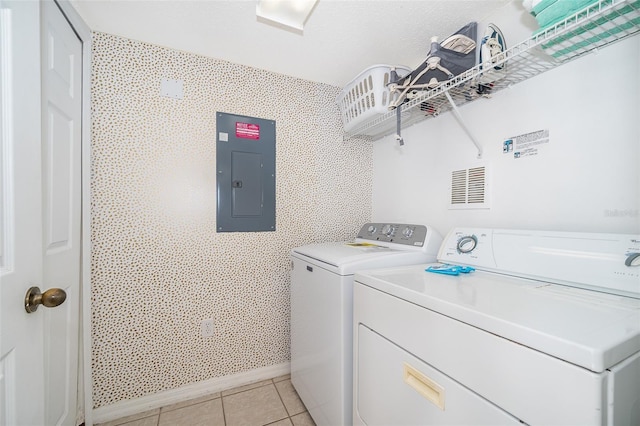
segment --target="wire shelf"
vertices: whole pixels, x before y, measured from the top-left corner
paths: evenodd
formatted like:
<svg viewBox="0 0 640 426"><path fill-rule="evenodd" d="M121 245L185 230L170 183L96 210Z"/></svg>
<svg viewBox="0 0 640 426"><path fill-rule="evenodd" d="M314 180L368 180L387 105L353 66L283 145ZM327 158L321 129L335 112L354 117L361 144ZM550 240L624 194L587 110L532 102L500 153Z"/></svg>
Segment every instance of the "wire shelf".
<svg viewBox="0 0 640 426"><path fill-rule="evenodd" d="M496 63L496 66L506 66L506 72L504 77L492 83L490 93L494 93L547 71L612 43L634 35L640 32L640 0L600 0L575 14L548 28L540 30L528 39L507 50L504 59ZM482 65L478 65L430 90L419 92L417 96L401 105L402 119L402 127L406 127L436 116L484 96L477 93L478 81L482 74ZM358 137L374 140L396 132L396 110L378 116L345 133L346 137ZM448 92L455 105L447 98Z"/></svg>

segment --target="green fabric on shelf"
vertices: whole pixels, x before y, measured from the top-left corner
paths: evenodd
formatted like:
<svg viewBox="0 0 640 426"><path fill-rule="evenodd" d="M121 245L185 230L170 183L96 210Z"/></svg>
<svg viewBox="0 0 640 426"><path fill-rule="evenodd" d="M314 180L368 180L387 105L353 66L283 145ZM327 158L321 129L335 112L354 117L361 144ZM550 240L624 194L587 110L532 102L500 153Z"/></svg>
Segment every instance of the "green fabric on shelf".
<svg viewBox="0 0 640 426"><path fill-rule="evenodd" d="M556 0L545 8L535 15L536 20L541 28L546 28L563 20L590 5L597 2L599 0Z"/></svg>
<svg viewBox="0 0 640 426"><path fill-rule="evenodd" d="M581 35L588 31L592 31L597 28L620 17L640 8L640 0L636 0L636 1L619 9L617 9L608 14L575 29L561 36L553 38L554 39L542 44L543 48L548 48L568 40L576 36ZM544 29L540 29L533 34L536 35L544 31ZM637 19L630 21L636 23Z"/></svg>
<svg viewBox="0 0 640 426"><path fill-rule="evenodd" d="M560 60L567 59L605 45L618 39L640 32L640 0L580 0L576 1L570 0L545 0L537 6L545 6L543 12L559 3L583 4L578 11L562 17L554 22L539 29L534 33L534 37L541 36L548 39L542 42L541 46L548 54ZM545 17L541 11L543 23Z"/></svg>
<svg viewBox="0 0 640 426"><path fill-rule="evenodd" d="M640 26L640 16L630 21L627 21L616 27L605 31L601 34L595 35L587 39L567 47L551 54L554 57L559 58L583 48L596 44L601 41L613 36L623 31L631 29L635 26ZM543 45L543 47L547 47Z"/></svg>

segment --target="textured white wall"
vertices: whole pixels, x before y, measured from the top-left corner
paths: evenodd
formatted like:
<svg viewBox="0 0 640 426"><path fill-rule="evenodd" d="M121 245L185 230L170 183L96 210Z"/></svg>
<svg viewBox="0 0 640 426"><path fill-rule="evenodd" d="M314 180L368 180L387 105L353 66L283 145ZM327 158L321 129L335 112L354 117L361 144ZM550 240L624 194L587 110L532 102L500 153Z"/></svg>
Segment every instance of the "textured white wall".
<svg viewBox="0 0 640 426"><path fill-rule="evenodd" d="M210 1L103 1L70 0L74 6L93 30L231 61L309 80L339 86L345 85L362 70L376 63L405 64L420 60L432 34L444 36L447 32L461 27L468 22L510 1L521 3L521 0L407 0L345 1L327 0L318 2L306 23L303 36L258 21L256 17L256 1L215 0Z"/></svg>
<svg viewBox="0 0 640 426"><path fill-rule="evenodd" d="M98 407L201 381L289 361L289 251L294 247L318 241L351 239L371 215L372 143L354 140L343 143L342 128L335 100L338 88L100 33L94 34L92 71L92 177L91 181L92 247L92 357L94 404ZM276 120L276 232L216 233L216 111ZM184 80L184 99L177 100L159 96L161 78ZM200 338L200 321L213 317L216 331L214 338Z"/></svg>
<svg viewBox="0 0 640 426"><path fill-rule="evenodd" d="M481 99L460 108L460 112L484 148L484 160L476 160L476 149L450 112L403 130L405 146L400 148L390 136L374 143L373 220L423 222L433 225L443 234L455 226L481 226L595 232L640 233L640 57L640 37L635 36L495 94L492 99ZM448 210L450 172L463 167L488 162L492 172L492 207L488 210ZM540 147L538 156L516 159L502 152L502 142L509 137L544 129L550 130L550 142Z"/></svg>

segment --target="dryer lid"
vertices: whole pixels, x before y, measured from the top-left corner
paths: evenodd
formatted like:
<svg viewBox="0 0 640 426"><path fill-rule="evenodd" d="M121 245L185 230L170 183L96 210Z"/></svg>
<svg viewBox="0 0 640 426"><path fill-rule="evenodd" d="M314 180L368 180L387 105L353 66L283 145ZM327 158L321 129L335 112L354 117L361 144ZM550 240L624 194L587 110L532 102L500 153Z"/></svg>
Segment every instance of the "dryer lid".
<svg viewBox="0 0 640 426"><path fill-rule="evenodd" d="M330 242L324 243L312 244L292 249L292 252L330 265L335 267L339 267L347 263L359 262L365 259L371 259L399 250L394 250L387 246L373 243L357 242Z"/></svg>
<svg viewBox="0 0 640 426"><path fill-rule="evenodd" d="M355 281L493 334L596 372L601 372L628 357L640 351L640 300L626 297L559 285L541 281L482 271L454 276L429 273L424 270L427 265L412 266L362 271L356 274Z"/></svg>
<svg viewBox="0 0 640 426"><path fill-rule="evenodd" d="M318 264L340 275L350 275L359 270L381 267L424 263L435 260L435 255L426 253L422 251L400 250L386 246L365 242L357 241L355 242L334 242L313 244L295 248L291 251L292 256Z"/></svg>

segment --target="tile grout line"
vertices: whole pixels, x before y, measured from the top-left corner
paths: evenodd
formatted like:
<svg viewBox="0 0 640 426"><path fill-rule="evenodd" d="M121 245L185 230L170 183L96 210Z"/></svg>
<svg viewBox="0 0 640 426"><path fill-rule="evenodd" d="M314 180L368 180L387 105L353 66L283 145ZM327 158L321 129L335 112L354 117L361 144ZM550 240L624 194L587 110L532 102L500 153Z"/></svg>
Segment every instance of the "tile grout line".
<svg viewBox="0 0 640 426"><path fill-rule="evenodd" d="M270 424L287 419L289 419L290 423L293 424L293 421L291 420L291 416L283 399L273 378L271 380L274 387L282 405L285 409L286 414L287 412L287 417L283 418L284 419L277 420L274 422L268 423Z"/></svg>
<svg viewBox="0 0 640 426"><path fill-rule="evenodd" d="M308 411L306 407L302 401L300 400L304 408L303 412L291 414L281 395L276 383L278 383L286 381L286 379L284 380L279 381L281 382L275 382L274 380L274 385L275 387L279 397L287 413L292 424L293 424L292 416L296 416L302 414L306 412L308 413ZM299 399L299 394L298 396L294 386L294 390Z"/></svg>
<svg viewBox="0 0 640 426"><path fill-rule="evenodd" d="M220 398L221 402L223 419L224 425L225 426L227 425L226 415L225 410L224 403L224 399L222 395L222 392L220 392Z"/></svg>
<svg viewBox="0 0 640 426"><path fill-rule="evenodd" d="M285 409L285 411L290 419L291 415L289 412L289 410L284 402L284 401L277 386L276 387L276 382L274 382L272 378L273 384L273 385L283 406Z"/></svg>

